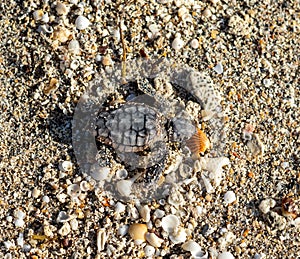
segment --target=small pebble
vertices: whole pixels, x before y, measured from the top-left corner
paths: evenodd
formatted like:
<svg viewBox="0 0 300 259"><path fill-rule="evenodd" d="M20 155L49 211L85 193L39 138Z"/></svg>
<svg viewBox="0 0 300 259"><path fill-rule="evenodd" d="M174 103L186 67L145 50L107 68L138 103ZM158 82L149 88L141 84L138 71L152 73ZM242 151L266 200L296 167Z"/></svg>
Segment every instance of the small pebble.
<svg viewBox="0 0 300 259"><path fill-rule="evenodd" d="M193 39L190 43L191 47L195 49L197 49L199 46L199 41L197 39Z"/></svg>
<svg viewBox="0 0 300 259"><path fill-rule="evenodd" d="M16 219L14 223L16 227L20 227L21 229L25 224L25 223L23 219L17 218L19 219Z"/></svg>
<svg viewBox="0 0 300 259"><path fill-rule="evenodd" d="M49 203L50 201L50 200L49 196L45 195L44 197L43 195L42 201L45 203Z"/></svg>
<svg viewBox="0 0 300 259"><path fill-rule="evenodd" d="M156 234L152 233L147 233L146 235L146 239L150 245L152 245L154 247L161 247L161 246L164 241L163 239L159 238Z"/></svg>
<svg viewBox="0 0 300 259"><path fill-rule="evenodd" d="M216 73L217 71L217 74L222 74L223 72L223 67L221 63L219 63L213 68Z"/></svg>
<svg viewBox="0 0 300 259"><path fill-rule="evenodd" d="M276 204L276 201L272 199L266 199L262 201L259 206L260 211L264 214L268 213L272 207L273 208Z"/></svg>
<svg viewBox="0 0 300 259"><path fill-rule="evenodd" d="M177 37L173 40L172 44L172 48L177 51L178 50L179 50L184 46L184 42L181 38Z"/></svg>
<svg viewBox="0 0 300 259"><path fill-rule="evenodd" d="M234 202L235 200L236 202L236 196L234 192L232 191L227 191L224 196L224 200L226 204L229 204Z"/></svg>
<svg viewBox="0 0 300 259"><path fill-rule="evenodd" d="M76 18L75 23L75 25L77 29L82 30L86 29L90 24L89 20L85 17L81 15L80 15Z"/></svg>
<svg viewBox="0 0 300 259"><path fill-rule="evenodd" d="M71 40L68 45L68 49L70 53L72 53L76 55L80 54L80 46L78 41L76 40Z"/></svg>

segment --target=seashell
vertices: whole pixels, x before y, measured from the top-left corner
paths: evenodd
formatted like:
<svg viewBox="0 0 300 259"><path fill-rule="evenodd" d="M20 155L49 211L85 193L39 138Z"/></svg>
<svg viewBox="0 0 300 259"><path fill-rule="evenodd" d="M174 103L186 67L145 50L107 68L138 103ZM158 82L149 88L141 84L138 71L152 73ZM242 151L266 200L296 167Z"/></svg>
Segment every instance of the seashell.
<svg viewBox="0 0 300 259"><path fill-rule="evenodd" d="M67 42L69 39L70 34L71 36L71 32L67 29L63 27L59 27L55 29L53 33L53 40L57 40L62 43Z"/></svg>
<svg viewBox="0 0 300 259"><path fill-rule="evenodd" d="M139 211L141 218L142 216L143 221L147 223L148 222L150 221L150 211L151 211L148 205L144 205L146 206L141 207Z"/></svg>
<svg viewBox="0 0 300 259"><path fill-rule="evenodd" d="M281 207L282 215L287 217L290 216L294 219L297 217L297 211L296 206L293 199L288 197L284 197L282 200Z"/></svg>
<svg viewBox="0 0 300 259"><path fill-rule="evenodd" d="M108 236L106 234L106 230L103 228L102 228L98 230L97 235L97 252L99 253L104 250L106 241L107 241Z"/></svg>
<svg viewBox="0 0 300 259"><path fill-rule="evenodd" d="M46 13L44 13L41 19L42 22L44 23L48 23L50 19L49 20L49 15L46 11Z"/></svg>
<svg viewBox="0 0 300 259"><path fill-rule="evenodd" d="M77 29L82 30L86 29L90 24L90 21L85 17L81 15L80 15L76 18L75 23L75 25Z"/></svg>
<svg viewBox="0 0 300 259"><path fill-rule="evenodd" d="M162 228L168 233L173 233L176 228L180 225L180 221L177 216L170 214L172 215L168 215L162 218Z"/></svg>
<svg viewBox="0 0 300 259"><path fill-rule="evenodd" d="M204 253L201 248L199 244L192 240L189 240L182 245L182 249L186 251L188 251L192 254L193 258L202 259L207 259L208 257L208 253Z"/></svg>
<svg viewBox="0 0 300 259"><path fill-rule="evenodd" d="M168 203L176 207L177 207L183 204L185 201L183 196L176 187L175 187L170 190L170 194L168 198Z"/></svg>
<svg viewBox="0 0 300 259"><path fill-rule="evenodd" d="M80 54L80 46L78 41L76 40L71 40L68 45L68 48L69 52L75 54L75 55Z"/></svg>
<svg viewBox="0 0 300 259"><path fill-rule="evenodd" d="M270 210L272 208L276 205L276 201L270 198L271 199L266 199L262 201L261 202L259 206L260 211L264 214L267 214Z"/></svg>
<svg viewBox="0 0 300 259"><path fill-rule="evenodd" d="M178 228L173 234L169 236L170 240L175 244L177 244L182 243L186 241L187 236L186 232L184 228Z"/></svg>
<svg viewBox="0 0 300 259"><path fill-rule="evenodd" d="M146 239L148 243L154 247L161 247L161 246L164 241L164 240L160 238L156 235L153 233L147 233L146 235Z"/></svg>
<svg viewBox="0 0 300 259"><path fill-rule="evenodd" d="M80 183L80 187L81 191L86 192L90 190L91 190L91 186L89 182L85 181L83 181Z"/></svg>
<svg viewBox="0 0 300 259"><path fill-rule="evenodd" d="M125 236L128 232L129 226L127 225L121 225L118 230L118 235L123 236Z"/></svg>
<svg viewBox="0 0 300 259"><path fill-rule="evenodd" d="M131 191L133 182L130 180L121 180L117 182L116 186L118 191L121 195L126 197L130 196Z"/></svg>
<svg viewBox="0 0 300 259"><path fill-rule="evenodd" d="M81 190L79 185L77 184L72 184L68 186L67 189L67 194L73 198L75 198L79 197L80 193L81 195Z"/></svg>
<svg viewBox="0 0 300 259"><path fill-rule="evenodd" d="M115 206L115 212L117 213L121 213L125 212L126 208L126 207L123 203L119 202L117 202Z"/></svg>
<svg viewBox="0 0 300 259"><path fill-rule="evenodd" d="M64 211L60 211L58 215L56 220L58 224L59 223L63 223L71 220L72 218L71 216Z"/></svg>
<svg viewBox="0 0 300 259"><path fill-rule="evenodd" d="M67 222L65 222L63 226L62 225L61 229L58 230L58 234L62 236L66 236L67 235L71 232L71 228L69 223Z"/></svg>
<svg viewBox="0 0 300 259"><path fill-rule="evenodd" d="M161 218L165 215L165 211L158 209L156 209L154 213L154 216L157 218Z"/></svg>
<svg viewBox="0 0 300 259"><path fill-rule="evenodd" d="M108 56L104 56L102 59L102 64L105 66L110 66L112 63L112 61L110 57Z"/></svg>
<svg viewBox="0 0 300 259"><path fill-rule="evenodd" d="M60 2L57 2L56 8L56 12L60 15L65 15L69 12L69 8L64 4Z"/></svg>
<svg viewBox="0 0 300 259"><path fill-rule="evenodd" d="M220 259L234 259L234 256L229 252L221 252L223 253L219 254L217 258Z"/></svg>
<svg viewBox="0 0 300 259"><path fill-rule="evenodd" d="M117 182L116 186L119 193L123 196L128 197L130 194L132 189L132 185L136 179L138 179L140 177L141 173L136 175L135 176L128 180L121 180Z"/></svg>
<svg viewBox="0 0 300 259"><path fill-rule="evenodd" d="M199 47L199 41L197 39L193 39L190 43L190 46L194 49L200 48Z"/></svg>
<svg viewBox="0 0 300 259"><path fill-rule="evenodd" d="M37 21L41 20L44 14L45 13L41 10L37 10L33 12L33 17L35 21Z"/></svg>
<svg viewBox="0 0 300 259"><path fill-rule="evenodd" d="M202 173L201 178L203 181L205 188L207 192L208 193L212 193L214 189L208 178L209 177L207 177L203 174Z"/></svg>
<svg viewBox="0 0 300 259"><path fill-rule="evenodd" d="M186 142L187 146L191 151L192 153L197 154L204 152L210 147L210 142L206 135L203 131L198 128L196 133L188 140Z"/></svg>
<svg viewBox="0 0 300 259"><path fill-rule="evenodd" d="M72 170L72 165L73 165L71 161L65 161L61 162L59 166L60 170L64 172L68 172Z"/></svg>
<svg viewBox="0 0 300 259"><path fill-rule="evenodd" d="M229 204L235 201L236 201L236 196L234 192L232 191L227 191L224 195L224 200L226 204Z"/></svg>
<svg viewBox="0 0 300 259"><path fill-rule="evenodd" d="M108 176L110 172L110 168L106 167L101 167L96 163L94 163L91 167L91 172L90 174L93 179L97 181L107 180Z"/></svg>
<svg viewBox="0 0 300 259"><path fill-rule="evenodd" d="M146 240L145 236L148 230L146 224L136 223L134 223L129 227L128 232L132 239L134 240L135 244L140 244L144 242Z"/></svg>
<svg viewBox="0 0 300 259"><path fill-rule="evenodd" d="M128 174L127 170L125 169L119 169L121 170L117 170L116 173L116 178L119 179L123 179L127 178Z"/></svg>
<svg viewBox="0 0 300 259"><path fill-rule="evenodd" d="M146 257L152 257L153 256L155 252L155 248L152 246L148 245L144 247L144 252Z"/></svg>
<svg viewBox="0 0 300 259"><path fill-rule="evenodd" d="M184 42L181 38L177 37L173 40L172 44L172 48L177 51L178 50L179 50L184 46Z"/></svg>
<svg viewBox="0 0 300 259"><path fill-rule="evenodd" d="M218 63L213 69L217 74L222 74L224 70L223 69L222 63Z"/></svg>

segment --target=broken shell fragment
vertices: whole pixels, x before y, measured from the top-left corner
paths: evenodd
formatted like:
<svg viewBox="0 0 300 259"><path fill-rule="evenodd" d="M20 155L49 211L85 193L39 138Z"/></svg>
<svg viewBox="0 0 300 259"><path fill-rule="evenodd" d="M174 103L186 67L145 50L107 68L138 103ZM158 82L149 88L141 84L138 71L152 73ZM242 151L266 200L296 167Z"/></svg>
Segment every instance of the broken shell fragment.
<svg viewBox="0 0 300 259"><path fill-rule="evenodd" d="M187 236L186 232L184 228L179 228L178 230L174 230L176 231L171 235L169 237L171 241L175 244L177 244L182 243L186 241Z"/></svg>
<svg viewBox="0 0 300 259"><path fill-rule="evenodd" d="M81 193L81 190L79 185L77 184L72 184L68 186L67 189L67 193L70 197L75 198L79 197Z"/></svg>
<svg viewBox="0 0 300 259"><path fill-rule="evenodd" d="M147 233L146 235L146 239L148 243L154 247L161 247L161 246L164 241L163 239L159 238L156 234L152 233Z"/></svg>
<svg viewBox="0 0 300 259"><path fill-rule="evenodd" d="M146 206L141 207L139 211L140 215L142 218L144 222L149 222L150 220L150 211L151 211L149 207L150 206L144 205Z"/></svg>
<svg viewBox="0 0 300 259"><path fill-rule="evenodd" d="M173 233L176 228L180 225L180 222L177 216L173 215L168 215L164 217L163 216L161 223L163 229L168 233Z"/></svg>
<svg viewBox="0 0 300 259"><path fill-rule="evenodd" d="M132 239L134 240L135 244L139 244L143 243L146 239L145 240L145 235L147 232L148 231L147 226L146 224L137 223L133 223L129 228L128 232Z"/></svg>
<svg viewBox="0 0 300 259"><path fill-rule="evenodd" d="M104 228L100 229L99 229L97 233L97 252L99 253L104 250L105 244L107 240L107 237L106 232Z"/></svg>
<svg viewBox="0 0 300 259"><path fill-rule="evenodd" d="M85 17L81 15L80 15L76 18L75 23L75 25L77 29L82 30L86 29L90 24L89 20Z"/></svg>

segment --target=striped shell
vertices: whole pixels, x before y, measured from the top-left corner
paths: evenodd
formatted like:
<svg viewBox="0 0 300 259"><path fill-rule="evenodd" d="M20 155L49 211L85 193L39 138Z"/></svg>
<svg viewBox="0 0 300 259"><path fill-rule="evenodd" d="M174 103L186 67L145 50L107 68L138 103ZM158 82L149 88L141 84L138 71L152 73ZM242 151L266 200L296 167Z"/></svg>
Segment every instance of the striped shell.
<svg viewBox="0 0 300 259"><path fill-rule="evenodd" d="M210 146L210 142L206 135L203 131L198 128L196 133L188 140L186 142L187 146L191 151L192 153L197 154L205 152Z"/></svg>

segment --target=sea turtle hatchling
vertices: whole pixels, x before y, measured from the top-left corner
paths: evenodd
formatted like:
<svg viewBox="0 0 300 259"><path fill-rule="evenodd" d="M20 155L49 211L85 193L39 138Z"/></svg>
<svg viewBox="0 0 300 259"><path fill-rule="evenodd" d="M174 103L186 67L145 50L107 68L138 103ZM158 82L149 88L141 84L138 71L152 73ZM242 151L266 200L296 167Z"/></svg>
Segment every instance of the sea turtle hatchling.
<svg viewBox="0 0 300 259"><path fill-rule="evenodd" d="M168 152L165 141L166 137L166 131L164 127L162 115L153 107L140 103L128 102L115 109L109 110L111 111L100 112L96 123L97 129L97 140L107 145L112 147L117 155L118 160L121 160L130 171L137 169L146 169L145 181L147 182L159 175L159 173L163 170L164 160L167 158Z"/></svg>
<svg viewBox="0 0 300 259"><path fill-rule="evenodd" d="M170 117L171 112L166 112L166 107L170 106L167 100L163 100L162 96L153 96L150 83L146 81L143 86L138 86L143 90L144 95L138 95L130 101L113 106L107 104L103 110L99 111L96 123L97 139L100 143L104 144L112 148L116 155L117 160L125 165L129 171L144 170L145 174L143 178L145 182L151 182L156 179L164 169L166 164L170 149L174 148L174 143L178 142L182 143L188 140L198 132L195 122L192 119L184 110L178 114L174 114ZM126 94L121 96L126 100ZM152 103L148 101L152 98Z"/></svg>

